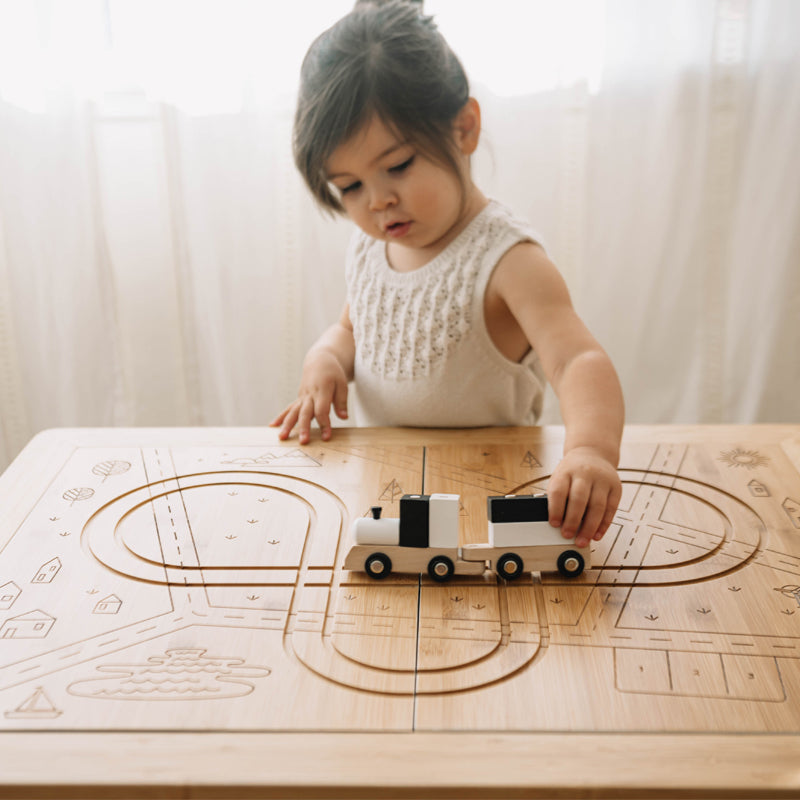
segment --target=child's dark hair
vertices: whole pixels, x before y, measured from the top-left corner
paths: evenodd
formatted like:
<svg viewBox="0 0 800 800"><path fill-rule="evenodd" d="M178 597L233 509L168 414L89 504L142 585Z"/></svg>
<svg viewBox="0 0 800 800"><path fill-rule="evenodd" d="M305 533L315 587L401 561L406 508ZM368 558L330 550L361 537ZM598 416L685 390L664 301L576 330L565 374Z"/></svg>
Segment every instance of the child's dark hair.
<svg viewBox="0 0 800 800"><path fill-rule="evenodd" d="M295 162L315 198L326 209L342 212L343 207L327 183L325 164L335 149L357 131L374 114L402 140L416 145L428 156L450 168L463 180L455 155L452 123L469 98L469 86L463 67L435 26L432 17L422 14L421 4L402 0L359 2L353 10L314 41L303 61L298 103L294 123L293 148Z"/></svg>

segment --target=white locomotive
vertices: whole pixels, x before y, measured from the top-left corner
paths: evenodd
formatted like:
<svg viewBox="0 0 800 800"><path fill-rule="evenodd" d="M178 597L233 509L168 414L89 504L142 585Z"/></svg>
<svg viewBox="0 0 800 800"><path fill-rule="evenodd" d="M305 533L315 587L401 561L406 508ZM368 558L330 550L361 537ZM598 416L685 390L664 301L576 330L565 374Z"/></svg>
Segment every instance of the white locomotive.
<svg viewBox="0 0 800 800"><path fill-rule="evenodd" d="M572 540L565 539L559 530L548 523L547 495L521 495L491 496L487 498L488 543L459 545L459 518L460 496L455 494L433 494L429 495L405 495L400 499L400 518L381 518L381 506L372 507L372 516L357 519L353 526L353 544L344 561L344 569L362 570L375 579L384 578L393 571L403 573L426 573L437 582L447 581L455 574L479 575L492 566L500 577L512 581L525 572L557 570L566 577L578 577L591 564L589 547L579 551Z"/></svg>

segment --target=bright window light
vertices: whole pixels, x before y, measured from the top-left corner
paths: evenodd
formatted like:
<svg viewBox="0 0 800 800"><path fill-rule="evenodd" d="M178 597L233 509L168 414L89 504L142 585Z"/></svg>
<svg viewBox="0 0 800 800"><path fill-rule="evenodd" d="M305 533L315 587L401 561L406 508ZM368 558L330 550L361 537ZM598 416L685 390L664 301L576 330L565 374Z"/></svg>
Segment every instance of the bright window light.
<svg viewBox="0 0 800 800"><path fill-rule="evenodd" d="M139 93L154 101L173 104L192 114L238 113L248 101L295 94L300 64L308 45L323 30L352 8L354 0L295 0L281 3L265 0L0 0L0 99L38 113L67 98L101 100L107 93ZM458 0L427 0L424 11L434 15L443 33L460 56L472 80L503 96L535 93L584 81L595 92L601 78L605 5L603 0L497 0L484 4Z"/></svg>
<svg viewBox="0 0 800 800"><path fill-rule="evenodd" d="M474 4L456 0L426 0L425 9L437 19L441 31L461 60L472 81L480 83L499 96L527 95L583 83L595 94L600 86L605 48L606 4L604 0L494 0Z"/></svg>

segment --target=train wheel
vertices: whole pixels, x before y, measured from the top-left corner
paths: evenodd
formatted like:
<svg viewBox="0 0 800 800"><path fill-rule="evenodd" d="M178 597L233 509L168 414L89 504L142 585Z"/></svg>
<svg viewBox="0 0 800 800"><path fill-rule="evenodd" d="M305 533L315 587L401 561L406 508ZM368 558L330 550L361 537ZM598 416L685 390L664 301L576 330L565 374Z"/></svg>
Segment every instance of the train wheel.
<svg viewBox="0 0 800 800"><path fill-rule="evenodd" d="M428 574L435 582L445 582L450 580L453 575L455 570L454 565L452 560L446 556L436 556L429 561L428 568Z"/></svg>
<svg viewBox="0 0 800 800"><path fill-rule="evenodd" d="M513 580L518 578L523 571L523 563L521 558L515 554L511 553L507 553L499 558L496 565L496 570L499 575L506 580Z"/></svg>
<svg viewBox="0 0 800 800"><path fill-rule="evenodd" d="M565 577L575 577L579 575L583 572L585 563L583 556L578 552L574 550L569 550L562 553L559 557L557 563L557 567L560 573Z"/></svg>
<svg viewBox="0 0 800 800"><path fill-rule="evenodd" d="M386 554L378 552L369 555L365 561L364 570L369 576L375 579L382 579L390 574L392 567L392 563L390 558Z"/></svg>

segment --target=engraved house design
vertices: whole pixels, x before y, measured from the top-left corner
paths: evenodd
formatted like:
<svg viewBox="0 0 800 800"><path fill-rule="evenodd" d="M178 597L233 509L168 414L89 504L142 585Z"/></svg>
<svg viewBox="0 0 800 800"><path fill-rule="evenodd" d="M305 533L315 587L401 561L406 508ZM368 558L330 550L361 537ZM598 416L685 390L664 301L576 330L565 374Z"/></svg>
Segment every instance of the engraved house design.
<svg viewBox="0 0 800 800"><path fill-rule="evenodd" d="M31 581L31 583L50 583L54 578L61 568L62 564L59 558L55 557L41 566Z"/></svg>
<svg viewBox="0 0 800 800"><path fill-rule="evenodd" d="M0 639L42 638L46 637L56 620L41 610L35 610L7 620L0 629Z"/></svg>
<svg viewBox="0 0 800 800"><path fill-rule="evenodd" d="M98 614L114 614L118 613L121 607L122 603L121 599L114 594L111 594L99 601L94 608L93 613Z"/></svg>
<svg viewBox="0 0 800 800"><path fill-rule="evenodd" d="M11 608L21 593L20 587L12 581L10 581L0 586L0 610L7 610Z"/></svg>

